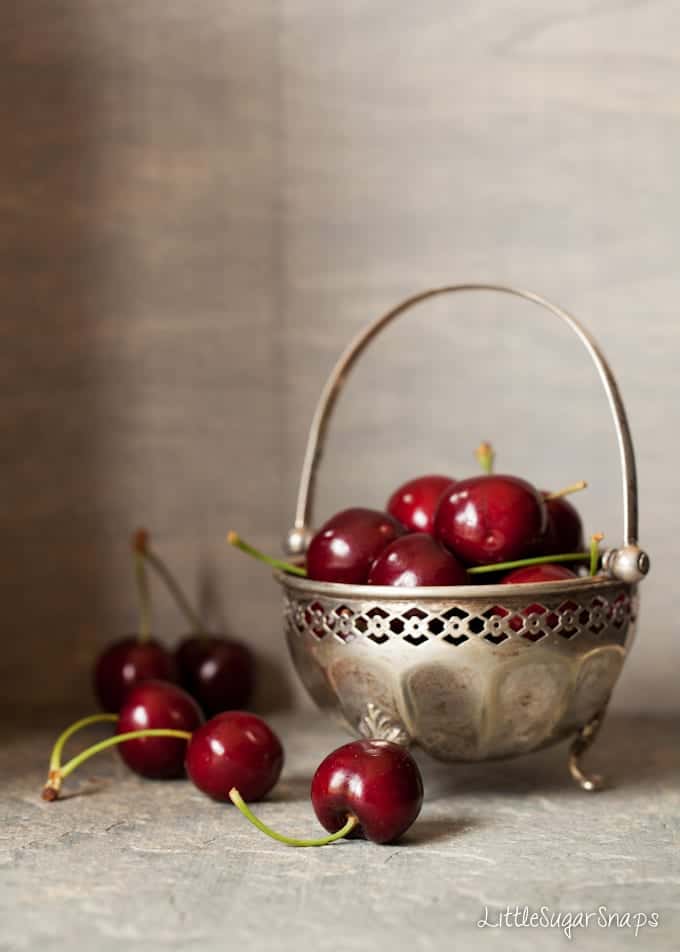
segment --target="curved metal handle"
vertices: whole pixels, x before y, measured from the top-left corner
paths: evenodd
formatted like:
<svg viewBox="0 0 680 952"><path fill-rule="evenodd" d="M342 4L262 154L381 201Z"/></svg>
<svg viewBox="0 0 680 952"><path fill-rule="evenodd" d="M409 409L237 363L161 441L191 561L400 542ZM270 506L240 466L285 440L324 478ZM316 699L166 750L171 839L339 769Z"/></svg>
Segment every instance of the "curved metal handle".
<svg viewBox="0 0 680 952"><path fill-rule="evenodd" d="M636 466L631 436L626 414L619 390L610 367L589 332L574 317L535 293L506 286L489 284L458 284L428 290L408 298L369 325L354 338L336 363L321 393L310 428L298 493L295 522L287 537L285 545L289 553L299 555L305 552L311 533L311 519L317 470L322 454L327 427L336 401L355 362L368 345L389 323L407 310L431 298L445 294L466 291L488 291L504 293L527 300L543 307L561 319L573 330L588 352L598 372L606 394L612 414L618 442L622 477L624 528L624 537L627 547L637 550L638 518ZM644 557L639 567L641 574L646 574L648 560L644 553L639 554Z"/></svg>

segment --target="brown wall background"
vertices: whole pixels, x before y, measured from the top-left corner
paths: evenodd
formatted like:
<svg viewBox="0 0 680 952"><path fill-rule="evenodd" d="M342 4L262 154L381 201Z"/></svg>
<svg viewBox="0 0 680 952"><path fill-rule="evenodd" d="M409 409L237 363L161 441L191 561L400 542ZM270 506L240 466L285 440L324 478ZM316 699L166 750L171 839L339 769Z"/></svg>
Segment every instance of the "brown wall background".
<svg viewBox="0 0 680 952"><path fill-rule="evenodd" d="M413 290L451 280L491 279L529 285L572 310L596 331L622 382L640 457L643 541L653 555L655 572L645 584L640 640L615 699L620 707L676 709L678 587L672 577L678 455L677 300L679 101L677 95L679 10L672 5L580 2L561 12L535 0L514 4L352 2L169 0L28 0L0 5L0 425L2 429L2 697L8 705L88 701L88 666L102 642L131 630L136 620L127 536L143 523L216 627L253 641L263 662L262 703L302 701L285 658L276 588L262 568L226 549L223 536L231 525L272 551L289 525L306 430L322 381L340 349L362 324ZM399 479L426 469L467 472L478 439L493 438L505 467L551 487L587 477L592 485L581 504L589 525L618 542L619 498L613 437L592 371L568 334L517 304L466 299L464 304L443 303L405 320L368 354L338 412L321 480L319 516L350 503L380 504ZM157 632L170 641L183 629L166 596L157 591Z"/></svg>

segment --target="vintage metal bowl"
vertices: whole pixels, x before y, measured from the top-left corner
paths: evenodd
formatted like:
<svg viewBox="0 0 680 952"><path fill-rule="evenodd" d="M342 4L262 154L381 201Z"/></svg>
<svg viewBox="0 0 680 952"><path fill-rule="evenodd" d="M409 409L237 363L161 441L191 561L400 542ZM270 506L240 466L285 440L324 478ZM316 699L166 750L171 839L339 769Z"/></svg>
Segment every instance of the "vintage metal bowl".
<svg viewBox="0 0 680 952"><path fill-rule="evenodd" d="M336 399L355 360L380 330L409 308L435 296L454 292L489 291L513 295L542 306L568 324L584 344L597 368L611 408L620 450L624 503L624 545L604 553L602 575L542 584L401 588L323 583L281 572L275 574L283 588L285 626L291 656L302 681L319 707L336 714L357 733L419 746L439 760L476 761L524 754L575 734L570 757L571 776L587 791L599 788L600 778L583 773L579 759L594 739L633 638L637 606L637 584L649 569L649 558L637 545L637 494L634 453L624 407L611 370L588 332L572 317L536 294L502 286L469 284L432 289L408 299L367 327L346 349L326 382L311 426L301 479L295 523L285 542L289 555L302 556L310 539L315 478L328 422Z"/></svg>

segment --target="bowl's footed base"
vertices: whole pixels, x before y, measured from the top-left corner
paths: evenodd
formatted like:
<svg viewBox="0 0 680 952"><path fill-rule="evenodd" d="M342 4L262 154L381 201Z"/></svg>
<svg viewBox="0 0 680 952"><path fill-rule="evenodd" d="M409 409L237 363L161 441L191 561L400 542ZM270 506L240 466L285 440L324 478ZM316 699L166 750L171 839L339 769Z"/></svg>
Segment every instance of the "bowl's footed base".
<svg viewBox="0 0 680 952"><path fill-rule="evenodd" d="M582 759L594 742L599 732L607 709L601 710L582 726L574 729L563 728L543 740L530 750L510 752L473 757L453 756L444 756L436 750L423 748L421 744L415 742L401 729L385 719L374 706L369 704L368 716L359 724L358 729L353 728L346 718L336 715L334 719L345 729L353 734L376 739L388 740L405 746L421 748L436 761L446 763L477 763L506 761L553 746L572 736L568 759L568 771L573 781L585 792L598 792L606 787L606 781L602 776L585 772L581 764Z"/></svg>

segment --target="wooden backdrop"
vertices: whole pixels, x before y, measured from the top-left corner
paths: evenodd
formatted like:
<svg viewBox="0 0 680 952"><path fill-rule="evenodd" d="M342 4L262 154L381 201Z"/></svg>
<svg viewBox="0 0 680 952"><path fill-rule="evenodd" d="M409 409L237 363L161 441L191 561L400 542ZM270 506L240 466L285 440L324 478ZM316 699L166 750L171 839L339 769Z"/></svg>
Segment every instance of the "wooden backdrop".
<svg viewBox="0 0 680 952"><path fill-rule="evenodd" d="M267 549L275 549L290 520L305 433L318 391L338 351L362 324L413 290L447 281L489 279L531 286L572 310L596 332L620 377L640 455L643 541L653 555L653 574L645 585L640 637L615 700L620 707L677 708L679 586L674 581L679 410L678 317L679 8L676 4L583 0L558 8L537 0L515 3L271 0L24 0L0 4L0 424L2 428L2 643L0 677L3 701L15 707L68 701L89 707L89 666L100 645L133 629L136 616L127 536L143 523L215 626L254 643L262 663L261 702L269 707L303 700L285 659L277 592L266 571L224 546L225 532L233 526ZM528 306L470 298L439 304L405 319L372 349L340 403L321 479L319 516L350 503L380 504L400 478L425 470L471 471L473 448L482 437L495 441L502 466L553 488L584 476L592 486L581 502L589 527L619 541L620 500L613 434L594 375L575 341ZM158 636L171 641L184 630L166 596L156 593Z"/></svg>

